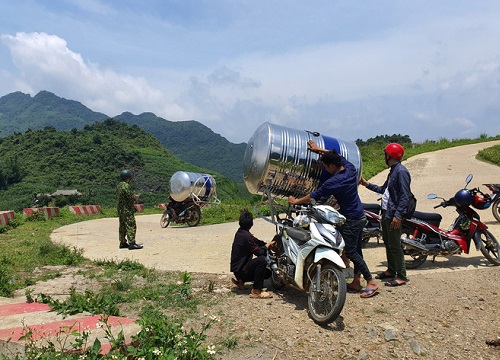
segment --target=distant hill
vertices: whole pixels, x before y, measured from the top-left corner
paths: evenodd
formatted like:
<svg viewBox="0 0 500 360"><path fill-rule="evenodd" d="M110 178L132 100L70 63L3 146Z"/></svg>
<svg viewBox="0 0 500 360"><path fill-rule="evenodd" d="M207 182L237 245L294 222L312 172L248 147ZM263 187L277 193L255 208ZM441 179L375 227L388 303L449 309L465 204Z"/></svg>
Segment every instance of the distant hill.
<svg viewBox="0 0 500 360"><path fill-rule="evenodd" d="M243 182L243 159L246 148L246 143L235 144L230 142L220 135L215 133L203 124L195 121L184 121L172 122L159 117L152 113L145 113L138 115L134 115L128 112L126 112L114 117L116 119L132 125L137 125L155 136L164 147L183 160L196 165L205 167L225 175L237 182Z"/></svg>
<svg viewBox="0 0 500 360"><path fill-rule="evenodd" d="M177 171L186 171L213 174L216 180L218 197L223 200L240 198L243 186L222 175L209 170L194 166L179 159L167 150L149 133L135 125L131 126L114 119L108 119L103 122L97 122L91 125L85 125L82 130L58 131L53 127L48 126L40 130L28 130L23 134L17 133L4 137L0 137L0 210L18 210L32 205L34 194L52 193L58 190L71 190L75 189L84 194L81 202L115 207L116 202L115 187L119 179L119 170L130 167L136 174L134 184L145 204L150 207L166 200L168 195L170 177Z"/></svg>
<svg viewBox="0 0 500 360"><path fill-rule="evenodd" d="M237 182L243 183L243 158L246 147L246 143L234 144L197 121L183 121L177 122L169 121L159 117L152 113L144 113L138 116L126 112L113 117L128 124L135 124L150 133L167 149L181 159L194 165L220 173ZM73 129L82 129L86 125L93 124L97 121L103 121L111 117L107 115L93 111L79 102L62 98L48 91L42 91L33 97L27 94L16 92L0 97L0 136L5 136L15 133L23 133L29 129L36 130L51 126L58 130L69 131Z"/></svg>

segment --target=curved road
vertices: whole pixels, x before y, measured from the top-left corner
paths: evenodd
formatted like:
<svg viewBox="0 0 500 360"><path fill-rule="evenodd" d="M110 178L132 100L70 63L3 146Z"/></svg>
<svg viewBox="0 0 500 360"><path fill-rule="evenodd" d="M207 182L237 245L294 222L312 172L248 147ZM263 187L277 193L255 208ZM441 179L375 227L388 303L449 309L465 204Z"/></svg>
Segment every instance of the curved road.
<svg viewBox="0 0 500 360"><path fill-rule="evenodd" d="M138 230L137 241L144 244L144 250L118 250L118 218L110 218L86 221L65 226L54 231L51 236L53 241L83 249L85 257L96 260L111 260L120 261L126 259L136 260L148 267L163 270L229 274L229 258L233 237L238 227L237 223L200 226L194 228L171 226L163 230L159 224L161 215L136 215ZM412 190L418 199L417 210L435 212L433 206L437 204L437 200L429 200L425 197L431 192L446 198L451 197L458 190L464 186L466 176L471 173L475 176L469 187L479 187L483 190L488 190L481 184L491 182L500 183L500 167L475 160L475 156L479 150L495 145L500 145L500 141L463 146L415 156L404 162L412 176ZM424 271L448 271L458 268L477 269L488 265L482 254L473 248L468 256L464 254L445 258L437 258L435 263L428 261L418 270L409 270L409 276ZM385 270L385 252L382 244L379 245L372 239L363 253L372 272ZM263 240L271 240L275 232L273 225L261 219L256 219L252 232L255 236ZM500 239L500 223L496 222L490 209L478 212L497 238ZM452 208L440 209L439 213L443 216L442 227L446 228L452 223L456 213ZM363 202L376 202L379 195L360 186L360 196ZM370 183L383 184L387 175L387 170L370 179Z"/></svg>

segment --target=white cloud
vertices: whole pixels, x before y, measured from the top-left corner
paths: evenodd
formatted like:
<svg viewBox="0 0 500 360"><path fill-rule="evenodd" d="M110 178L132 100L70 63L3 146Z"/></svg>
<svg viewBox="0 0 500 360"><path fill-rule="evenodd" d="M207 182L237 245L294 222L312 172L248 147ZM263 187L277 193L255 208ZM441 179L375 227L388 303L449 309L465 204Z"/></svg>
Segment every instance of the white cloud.
<svg viewBox="0 0 500 360"><path fill-rule="evenodd" d="M68 49L66 41L57 36L44 33L18 33L14 35L2 35L1 40L10 49L14 63L21 73L21 81L29 85L30 93L45 90L51 91L60 96L78 100L82 102L93 110L103 112L111 116L116 115L124 111L140 112L149 111L153 108L157 108L158 104L167 102L166 97L160 90L152 88L144 78L137 77L121 74L109 69L105 69L96 64L84 61L81 55Z"/></svg>

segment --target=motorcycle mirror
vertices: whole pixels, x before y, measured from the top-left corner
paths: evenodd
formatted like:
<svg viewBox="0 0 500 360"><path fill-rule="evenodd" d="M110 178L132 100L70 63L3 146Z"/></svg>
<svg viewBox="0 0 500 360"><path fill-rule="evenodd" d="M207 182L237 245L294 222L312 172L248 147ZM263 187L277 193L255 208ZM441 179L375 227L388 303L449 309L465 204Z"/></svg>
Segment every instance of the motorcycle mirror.
<svg viewBox="0 0 500 360"><path fill-rule="evenodd" d="M437 197L437 195L435 194L428 194L427 197L429 199L436 199Z"/></svg>
<svg viewBox="0 0 500 360"><path fill-rule="evenodd" d="M471 174L469 174L466 179L466 186L470 183L473 177L473 175Z"/></svg>

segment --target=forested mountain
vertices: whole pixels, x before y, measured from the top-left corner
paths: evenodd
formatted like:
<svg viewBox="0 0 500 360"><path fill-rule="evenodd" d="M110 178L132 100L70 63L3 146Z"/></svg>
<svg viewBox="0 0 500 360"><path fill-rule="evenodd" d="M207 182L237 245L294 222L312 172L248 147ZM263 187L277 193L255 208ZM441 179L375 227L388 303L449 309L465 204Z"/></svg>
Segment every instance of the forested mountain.
<svg viewBox="0 0 500 360"><path fill-rule="evenodd" d="M235 181L239 182L243 182L243 158L246 147L246 143L235 144L230 142L201 123L194 121L186 121L172 122L161 118L152 113L144 113L136 116L128 112L113 117L128 124L135 124L154 135L164 147L183 160L199 166L203 166L227 176Z"/></svg>
<svg viewBox="0 0 500 360"><path fill-rule="evenodd" d="M113 119L108 119L103 122L96 122L91 125L85 125L82 130L58 131L53 127L49 126L39 130L28 130L23 134L17 133L4 137L0 137L0 210L18 210L32 205L34 194L52 193L59 189L75 189L84 194L81 202L106 206L116 206L115 186L119 180L119 170L130 167L136 174L134 185L148 207L167 200L170 177L177 171L185 171L214 174L217 184L217 194L220 199L239 198L243 192L243 186L222 175L184 162L165 149L153 136L135 125L131 126Z"/></svg>
<svg viewBox="0 0 500 360"><path fill-rule="evenodd" d="M195 121L185 121L175 122L166 120L151 113L144 113L138 116L125 112L120 115L113 117L128 124L135 124L150 133L167 149L179 158L194 165L215 171L241 183L243 179L243 158L246 147L246 143L234 144L200 123ZM80 129L97 121L103 121L111 117L101 113L95 112L78 102L61 98L47 91L42 91L33 97L19 92L11 93L0 98L0 137L16 133L23 133L29 129L36 130L51 126L58 130L70 131L75 128Z"/></svg>

